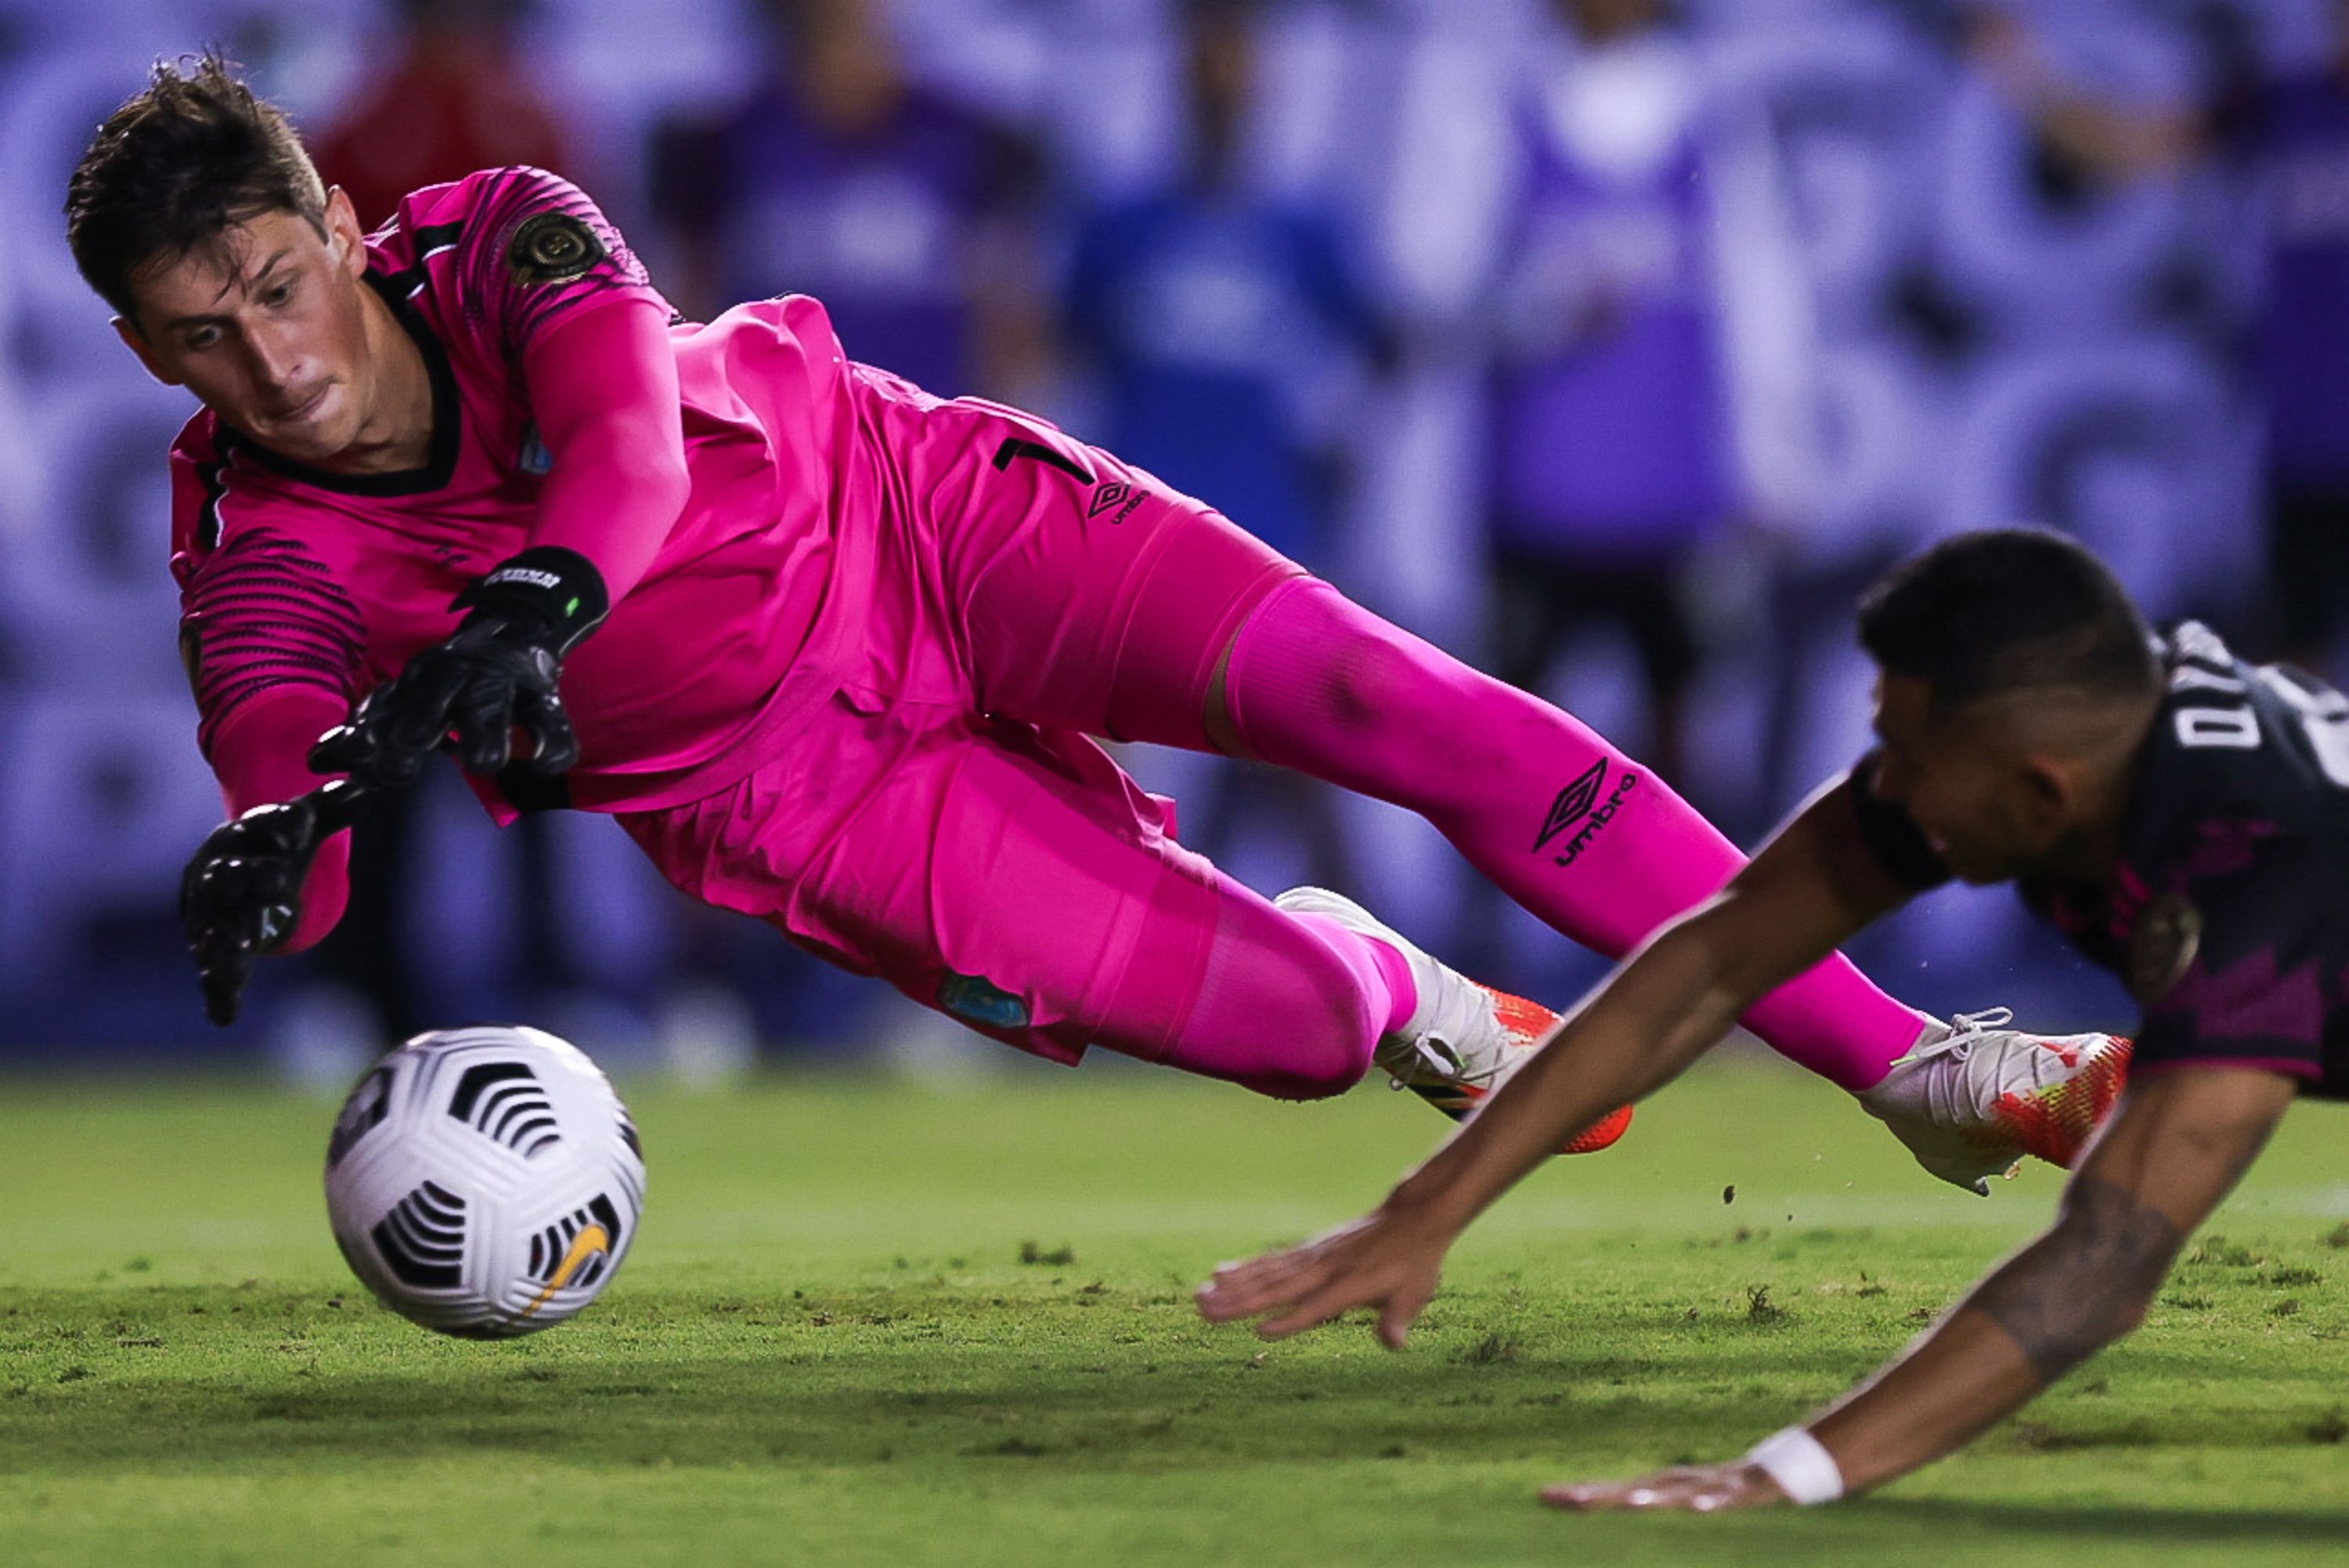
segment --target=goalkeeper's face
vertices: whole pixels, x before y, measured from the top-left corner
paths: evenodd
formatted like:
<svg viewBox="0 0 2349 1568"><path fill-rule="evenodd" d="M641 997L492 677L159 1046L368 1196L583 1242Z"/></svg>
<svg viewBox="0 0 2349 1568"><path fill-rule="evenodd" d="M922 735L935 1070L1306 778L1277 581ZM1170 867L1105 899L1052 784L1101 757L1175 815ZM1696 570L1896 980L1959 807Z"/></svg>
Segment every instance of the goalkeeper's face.
<svg viewBox="0 0 2349 1568"><path fill-rule="evenodd" d="M349 201L338 188L330 194L323 230L286 209L264 211L223 230L216 245L152 261L131 276L136 320L116 319L116 330L153 374L167 384L186 387L220 418L255 441L295 460L327 467L360 439L378 395L378 375L367 351L366 250Z"/></svg>

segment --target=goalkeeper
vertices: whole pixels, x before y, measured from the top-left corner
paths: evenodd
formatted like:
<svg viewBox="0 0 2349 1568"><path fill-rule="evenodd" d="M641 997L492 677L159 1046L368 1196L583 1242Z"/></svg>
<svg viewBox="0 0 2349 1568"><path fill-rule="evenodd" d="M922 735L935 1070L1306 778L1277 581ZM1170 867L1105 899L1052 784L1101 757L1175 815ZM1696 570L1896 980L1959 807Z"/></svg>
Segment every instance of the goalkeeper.
<svg viewBox="0 0 2349 1568"><path fill-rule="evenodd" d="M1337 1093L1377 1066L1454 1115L1474 1107L1517 1062L1549 1015L1472 985L1336 895L1301 889L1268 903L1174 841L1169 808L1135 787L1092 736L1251 755L1419 811L1516 900L1573 939L1614 954L1728 881L1742 857L1665 785L1565 713L1474 671L1358 607L1208 508L1040 420L976 398L942 399L846 356L819 303L800 295L741 304L706 325L678 322L621 236L580 190L540 170L500 169L416 192L371 236L319 179L285 119L212 59L165 67L103 126L71 181L67 221L75 260L147 368L202 403L173 449L173 565L202 745L234 814L190 866L182 903L215 1016L229 1016L257 957L310 944L338 918L347 856L340 803L310 799L315 769L373 788L406 781L446 741L495 818L559 806L610 813L683 891L776 924L792 941L1015 1047L1071 1064L1092 1044L1290 1099ZM2127 1046L2096 1036L2062 1057L2025 1033L1925 1018L1828 953L1748 1013L1770 1045L1864 1099L1939 1175L1971 1186L2028 1149L2064 1160L2095 1116L2044 1117L2071 1083L2110 1084Z"/></svg>

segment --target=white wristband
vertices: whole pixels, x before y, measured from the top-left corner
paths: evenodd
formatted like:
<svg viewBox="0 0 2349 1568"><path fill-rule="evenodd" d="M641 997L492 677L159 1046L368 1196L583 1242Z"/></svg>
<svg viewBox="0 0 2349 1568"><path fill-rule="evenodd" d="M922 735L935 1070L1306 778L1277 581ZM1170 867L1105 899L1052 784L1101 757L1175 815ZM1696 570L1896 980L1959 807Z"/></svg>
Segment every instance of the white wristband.
<svg viewBox="0 0 2349 1568"><path fill-rule="evenodd" d="M1748 1453L1747 1460L1768 1474L1795 1504L1809 1506L1836 1501L1845 1494L1844 1478L1832 1454L1805 1428L1792 1426L1761 1441Z"/></svg>

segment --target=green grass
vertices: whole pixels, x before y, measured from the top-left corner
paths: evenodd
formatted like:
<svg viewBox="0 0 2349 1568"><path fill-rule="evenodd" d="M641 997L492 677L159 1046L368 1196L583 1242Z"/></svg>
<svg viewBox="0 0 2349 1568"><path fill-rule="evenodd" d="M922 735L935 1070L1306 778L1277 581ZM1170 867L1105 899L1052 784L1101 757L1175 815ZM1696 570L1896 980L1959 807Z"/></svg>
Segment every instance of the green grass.
<svg viewBox="0 0 2349 1568"><path fill-rule="evenodd" d="M1795 1076L1733 1065L1699 1076L1649 1108L1619 1150L1546 1171L1465 1242L1413 1349L1389 1357L1352 1325L1274 1348L1195 1317L1187 1290L1216 1261L1350 1215L1431 1143L1440 1124L1394 1096L1294 1108L1144 1072L1021 1075L964 1094L828 1079L704 1099L636 1088L653 1181L645 1236L607 1299L577 1323L507 1346L440 1341L377 1309L346 1275L325 1231L316 1185L328 1107L202 1082L128 1090L16 1081L0 1090L0 1564L1693 1564L2292 1563L2349 1560L2349 1195L2338 1110L2305 1106L2171 1283L2145 1330L1965 1456L1844 1508L1712 1520L1567 1519L1533 1503L1538 1484L1733 1453L1864 1373L2047 1212L2056 1180L2038 1168L1984 1203L1933 1184L1843 1098Z"/></svg>

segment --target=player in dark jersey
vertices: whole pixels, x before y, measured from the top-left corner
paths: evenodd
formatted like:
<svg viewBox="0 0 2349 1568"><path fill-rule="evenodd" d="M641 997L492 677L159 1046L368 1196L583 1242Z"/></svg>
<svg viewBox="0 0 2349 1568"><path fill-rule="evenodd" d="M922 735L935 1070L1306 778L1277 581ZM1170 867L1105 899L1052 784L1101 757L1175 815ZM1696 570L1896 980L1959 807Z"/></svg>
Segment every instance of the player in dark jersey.
<svg viewBox="0 0 2349 1568"><path fill-rule="evenodd" d="M1435 1289L1442 1260L1458 1232L1596 1108L1639 1098L1676 1076L1719 1038L1747 999L1923 891L1951 880L2015 882L2026 903L2129 986L2144 1011L2127 1089L2069 1181L2055 1224L1997 1269L1901 1358L1810 1422L1765 1439L1743 1460L1544 1494L1560 1507L1715 1509L1829 1499L1889 1480L1962 1445L2139 1322L2179 1247L2247 1169L2295 1094L2349 1099L2349 700L2303 675L2238 661L2209 630L2189 622L2158 641L2103 565L2062 535L2019 530L1959 535L1894 572L1863 603L1859 636L1880 667L1874 752L1809 803L1717 898L1665 930L1562 1026L1475 1121L1365 1218L1298 1247L1223 1269L1199 1297L1210 1319L1263 1318L1258 1333L1277 1339L1362 1305L1378 1307L1380 1337L1396 1346Z"/></svg>

